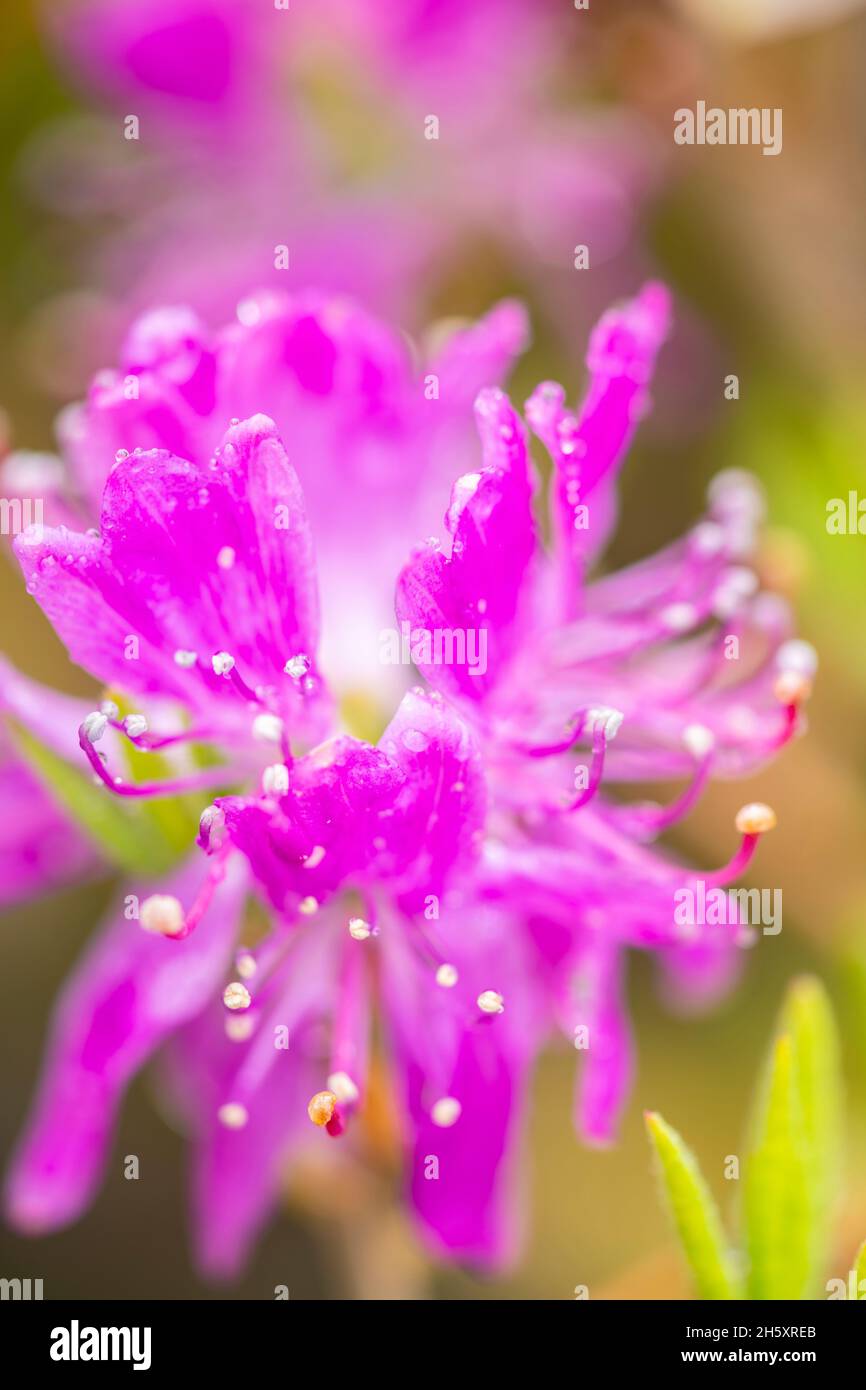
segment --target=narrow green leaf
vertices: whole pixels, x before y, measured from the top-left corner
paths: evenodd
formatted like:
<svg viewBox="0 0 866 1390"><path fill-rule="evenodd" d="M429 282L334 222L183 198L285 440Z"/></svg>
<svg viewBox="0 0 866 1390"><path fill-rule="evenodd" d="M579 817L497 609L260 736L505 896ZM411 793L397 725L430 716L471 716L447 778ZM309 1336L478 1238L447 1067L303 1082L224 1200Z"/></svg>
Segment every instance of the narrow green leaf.
<svg viewBox="0 0 866 1390"><path fill-rule="evenodd" d="M810 1251L809 1289L818 1286L824 1274L829 1251L833 1205L841 1171L842 1087L838 1037L829 999L822 984L815 977L801 977L791 984L783 1008L780 1026L793 1040L797 1084L804 1131L807 1192L810 1208Z"/></svg>
<svg viewBox="0 0 866 1390"><path fill-rule="evenodd" d="M866 1241L865 1239L858 1251L854 1261L855 1285L858 1300L866 1300Z"/></svg>
<svg viewBox="0 0 866 1390"><path fill-rule="evenodd" d="M753 1112L744 1177L744 1202L747 1244L750 1263L749 1296L755 1299L803 1299L815 1296L824 1261L830 1205L837 1171L839 1144L840 1085L835 1028L825 992L818 981L805 978L795 982L787 996Z"/></svg>
<svg viewBox="0 0 866 1390"><path fill-rule="evenodd" d="M18 751L56 801L93 841L110 861L126 871L144 875L163 873L178 860L178 853L148 813L149 807L124 802L92 783L87 773L74 767L45 746L17 721L9 720L9 727Z"/></svg>
<svg viewBox="0 0 866 1390"><path fill-rule="evenodd" d="M795 1079L794 1047L790 1035L784 1034L775 1038L753 1121L744 1179L744 1196L749 1267L748 1293L751 1299L801 1299L805 1293L810 1263L805 1134Z"/></svg>
<svg viewBox="0 0 866 1390"><path fill-rule="evenodd" d="M715 1204L692 1153L677 1133L656 1112L647 1112L645 1119L648 1134L656 1155L660 1181L700 1297L710 1300L729 1300L741 1297L735 1267Z"/></svg>

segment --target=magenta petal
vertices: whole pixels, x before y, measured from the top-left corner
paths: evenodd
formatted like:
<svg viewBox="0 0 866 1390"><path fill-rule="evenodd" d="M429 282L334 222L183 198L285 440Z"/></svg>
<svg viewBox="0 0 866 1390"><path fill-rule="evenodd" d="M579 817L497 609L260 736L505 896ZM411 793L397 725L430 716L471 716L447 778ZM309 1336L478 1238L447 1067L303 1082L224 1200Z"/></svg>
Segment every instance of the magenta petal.
<svg viewBox="0 0 866 1390"><path fill-rule="evenodd" d="M244 898L245 875L240 861L233 862L208 914L190 937L178 942L147 934L134 920L126 920L122 908L89 949L63 992L58 1006L36 1106L7 1178L5 1205L11 1222L30 1233L49 1230L74 1220L91 1199L102 1170L119 1100L130 1079L170 1032L197 1013L220 984L231 954ZM200 885L206 866L196 859L163 887L189 907Z"/></svg>
<svg viewBox="0 0 866 1390"><path fill-rule="evenodd" d="M15 546L30 589L66 643L72 658L106 684L140 692L172 694L195 707L227 693L228 683L210 665L216 652L229 652L247 686L272 685L276 704L290 709L301 704L304 691L282 669L290 657L314 653L318 637L318 608L312 545L297 478L287 459L272 422L261 416L231 427L213 467L197 465L157 450L127 457L110 474L102 501L102 537L57 531L23 533ZM178 651L195 653L195 665L183 668L174 658Z"/></svg>
<svg viewBox="0 0 866 1390"><path fill-rule="evenodd" d="M422 1231L435 1250L479 1266L496 1266L513 1256L520 1233L520 1199L515 1185L519 1166L519 1143L531 1062L540 1039L538 1000L518 924L479 904L443 911L439 941L460 975L456 987L444 992L396 932L383 934L385 1003L403 1086L409 1188ZM504 997L504 1012L495 1016L483 1016L476 1003L479 993L494 988ZM435 1124L442 1099L458 1102L460 1114L452 1124Z"/></svg>
<svg viewBox="0 0 866 1390"><path fill-rule="evenodd" d="M334 923L319 919L310 931L301 933L291 949L285 981L257 1016L254 1036L242 1044L226 1038L224 1009L217 1002L185 1027L172 1042L167 1059L179 1109L192 1123L194 1142L191 1189L196 1260L205 1273L227 1279L238 1273L260 1228L275 1205L288 1159L303 1142L315 1143L320 1137L308 1120L307 1105L312 1094L324 1087L327 1070L315 1049L315 1034L332 1006L338 939ZM243 1127L229 1128L218 1117L225 1105L243 1106L247 1119ZM276 1027L288 1029L289 1048L275 1047Z"/></svg>
<svg viewBox="0 0 866 1390"><path fill-rule="evenodd" d="M633 1047L623 991L625 952L609 939L590 942L583 952L578 969L576 988L580 998L576 1015L577 1025L587 1029L585 1048L580 1051L582 1066L578 1090L576 1123L582 1136L591 1143L606 1144L613 1140L618 1121L630 1089L633 1069Z"/></svg>
<svg viewBox="0 0 866 1390"><path fill-rule="evenodd" d="M406 911L421 910L426 894L441 894L450 874L477 854L486 811L486 792L478 749L470 729L438 695L414 691L407 693L379 745L406 774L406 787L399 799L395 821L405 867L398 869L392 891Z"/></svg>
<svg viewBox="0 0 866 1390"><path fill-rule="evenodd" d="M396 608L398 619L409 628L414 662L431 682L451 695L477 700L493 685L516 641L520 610L527 598L527 575L536 550L536 535L532 512L532 485L523 425L503 392L493 389L481 392L475 409L483 447L482 471L458 479L445 522L453 537L450 557L438 550L421 551L403 570L397 583Z"/></svg>
<svg viewBox="0 0 866 1390"><path fill-rule="evenodd" d="M396 800L406 780L398 764L384 753L346 735L332 740L293 765L290 792L278 800L231 797L219 800L233 844L245 853L255 874L276 908L291 911L306 897L322 903L354 875L391 864L396 848L394 822Z"/></svg>
<svg viewBox="0 0 866 1390"><path fill-rule="evenodd" d="M564 406L564 391L555 383L544 383L534 394L526 406L527 420L549 451L555 467L555 483L552 494L554 528L563 561L575 583L579 581L584 559L597 553L606 540L615 517L614 479L646 406L648 387L656 356L669 328L670 298L665 287L651 282L632 300L605 313L592 333L587 358L590 380L589 390L577 417Z"/></svg>

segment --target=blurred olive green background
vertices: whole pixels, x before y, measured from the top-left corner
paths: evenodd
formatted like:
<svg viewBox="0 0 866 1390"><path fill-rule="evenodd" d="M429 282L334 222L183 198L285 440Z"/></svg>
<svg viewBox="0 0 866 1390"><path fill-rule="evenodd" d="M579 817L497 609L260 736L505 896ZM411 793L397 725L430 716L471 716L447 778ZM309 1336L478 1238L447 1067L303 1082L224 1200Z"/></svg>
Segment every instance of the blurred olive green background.
<svg viewBox="0 0 866 1390"><path fill-rule="evenodd" d="M619 1146L601 1153L581 1148L571 1128L574 1051L551 1051L538 1071L527 1146L525 1255L510 1276L487 1283L426 1261L397 1202L398 1182L391 1160L295 1178L244 1279L229 1289L202 1285L190 1264L185 1236L183 1144L158 1115L147 1078L139 1078L126 1104L103 1191L86 1219L64 1233L34 1244L0 1232L0 1274L44 1278L46 1297L272 1297L275 1284L287 1284L293 1297L567 1298L583 1283L594 1297L684 1297L689 1292L655 1193L641 1110L656 1108L691 1142L726 1212L734 1211L737 1184L723 1181L725 1156L739 1153L748 1100L785 982L802 969L816 970L830 985L843 1027L849 1106L848 1180L840 1201L834 1276L846 1276L852 1250L866 1235L866 946L866 537L826 535L826 501L866 487L866 275L866 14L855 4L837 21L822 22L814 4L803 29L790 31L782 3L733 6L598 3L593 23L593 76L572 94L575 107L618 104L639 113L657 135L666 165L634 239L586 285L587 304L634 291L636 274L654 270L674 285L679 326L660 373L656 414L642 432L623 477L621 526L610 560L614 564L649 552L694 521L711 473L724 466L753 467L767 484L771 522L758 563L764 581L792 596L823 661L807 736L751 782L717 785L676 836L676 846L708 868L724 861L733 844L733 813L750 798L772 803L780 826L761 846L754 882L784 889L784 931L751 952L740 989L711 1017L679 1018L663 1009L650 961L634 958L630 989L640 1068ZM45 320L57 305L100 304L100 286L81 277L82 253L105 230L96 219L57 221L28 195L27 156L36 131L76 109L81 100L42 49L30 7L7 2L2 26L0 316L3 447L50 448L54 413L84 387L87 371L112 357L123 322L106 309L98 341L51 343L59 359L46 363ZM111 892L106 884L63 892L2 919L2 1149L6 1156L35 1084L51 1001ZM575 302L575 336L551 322L531 270L488 246L425 287L424 317L474 314L506 291L522 294L532 309L536 341L516 380L518 399L544 374L580 388L587 310L579 277L564 255L561 293ZM753 148L677 148L672 141L672 112L703 97L711 104L784 108L784 151L772 160ZM70 665L4 554L0 567L4 650L29 673L78 693L93 689ZM141 1180L124 1181L121 1158L131 1152L141 1158ZM723 378L739 375L740 400L724 401Z"/></svg>

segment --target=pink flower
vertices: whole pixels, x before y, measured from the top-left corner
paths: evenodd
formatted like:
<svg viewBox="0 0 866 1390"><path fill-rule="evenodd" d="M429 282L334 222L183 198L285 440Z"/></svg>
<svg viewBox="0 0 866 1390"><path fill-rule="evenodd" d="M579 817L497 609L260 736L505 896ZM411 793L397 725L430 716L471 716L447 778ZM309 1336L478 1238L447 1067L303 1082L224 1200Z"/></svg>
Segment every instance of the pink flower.
<svg viewBox="0 0 866 1390"><path fill-rule="evenodd" d="M762 763L797 730L814 662L810 647L790 640L790 616L743 565L761 509L753 483L736 473L715 480L707 519L663 554L589 584L585 575L614 524L616 473L642 412L669 315L667 292L655 285L604 317L590 340L590 391L577 415L549 382L532 395L526 416L552 455L551 549L541 545L525 425L502 391L488 385L477 398L480 463L464 437L469 395L504 371L525 334L520 311L508 304L450 341L426 372L411 372L396 339L350 306L312 298L253 301L233 327L211 340L187 314L151 315L133 330L120 371L103 376L62 431L84 493L94 498L106 469L99 530L26 532L15 545L29 588L76 660L103 684L135 693L147 712L122 719L110 703L81 718L77 737L93 771L118 798L220 790L201 815L201 850L169 883L132 893L66 988L36 1111L9 1179L7 1206L18 1225L44 1230L76 1216L93 1194L124 1085L160 1044L167 1043L171 1087L193 1135L195 1245L206 1269L232 1274L274 1202L284 1160L317 1136L307 1120L349 1141L367 1090L371 986L378 995L398 1085L412 1204L434 1247L479 1264L496 1263L516 1248L518 1203L512 1188L528 1072L545 1030L556 1022L583 1052L577 1121L589 1140L609 1141L627 1095L633 1059L623 977L629 948L652 950L688 999L710 995L730 979L744 924L679 926L674 900L699 877L650 843L692 805L711 774L737 775ZM387 568L455 470L445 544L428 541L398 574L396 612L430 688L406 692L378 744L352 736L337 724L328 681L346 682L346 645L374 643ZM610 802L602 783L686 777L687 789L668 807ZM121 740L174 758L172 780L142 786L117 776ZM737 817L743 840L727 866L704 876L707 886L726 885L745 869L773 812L753 805ZM272 913L268 932L256 946L237 946L246 891L258 893ZM325 580L324 622L338 630L342 661L320 648L314 540ZM206 742L220 755L202 768L193 748ZM732 636L740 646L735 680L725 657Z"/></svg>

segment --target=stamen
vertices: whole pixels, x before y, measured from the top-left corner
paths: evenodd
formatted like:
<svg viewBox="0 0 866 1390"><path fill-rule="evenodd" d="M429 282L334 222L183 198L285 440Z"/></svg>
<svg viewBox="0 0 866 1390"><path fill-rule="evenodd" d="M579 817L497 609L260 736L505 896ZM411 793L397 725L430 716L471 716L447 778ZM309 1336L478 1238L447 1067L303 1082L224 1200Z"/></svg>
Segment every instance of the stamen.
<svg viewBox="0 0 866 1390"><path fill-rule="evenodd" d="M459 975L455 966L449 963L444 963L438 967L435 977L437 985L443 988L453 988L458 983Z"/></svg>
<svg viewBox="0 0 866 1390"><path fill-rule="evenodd" d="M139 916L140 925L145 931L171 938L175 938L185 935L185 917L182 905L176 897L169 895L151 895L140 905Z"/></svg>
<svg viewBox="0 0 866 1390"><path fill-rule="evenodd" d="M134 740L139 738L148 731L148 723L146 717L141 714L130 714L125 717L122 722L124 730L130 739Z"/></svg>
<svg viewBox="0 0 866 1390"><path fill-rule="evenodd" d="M101 738L107 723L104 715L88 715L79 728L79 744L100 780L116 795L137 798L164 797L226 784L232 778L224 767L211 768L189 777L160 783L126 784L112 777L104 764L103 759L93 746L93 740ZM95 720L103 720L101 727Z"/></svg>
<svg viewBox="0 0 866 1390"><path fill-rule="evenodd" d="M100 712L111 722L118 720L119 716L119 708L115 702L111 700L104 700L100 705Z"/></svg>
<svg viewBox="0 0 866 1390"><path fill-rule="evenodd" d="M326 854L325 847L316 844L303 861L302 867L307 870L311 870L316 868L320 865Z"/></svg>
<svg viewBox="0 0 866 1390"><path fill-rule="evenodd" d="M550 808L572 812L579 809L593 799L599 788L603 774L607 743L615 737L621 726L623 719L622 713L606 706L589 709L586 720L586 730L592 732L592 752L589 775L586 787L579 792L578 796L559 808Z"/></svg>
<svg viewBox="0 0 866 1390"><path fill-rule="evenodd" d="M724 886L736 879L745 871L752 859L761 835L775 828L777 821L775 813L770 806L760 803L751 803L740 809L735 819L736 830L743 836L740 846L728 864L716 872L701 876L706 888Z"/></svg>
<svg viewBox="0 0 866 1390"><path fill-rule="evenodd" d="M191 668L197 664L198 656L195 651L183 649L175 650L173 657L174 662L179 666L185 669Z"/></svg>
<svg viewBox="0 0 866 1390"><path fill-rule="evenodd" d="M458 1099L449 1096L438 1099L431 1108L430 1115L433 1124L442 1128L451 1128L458 1120L462 1112L462 1107Z"/></svg>
<svg viewBox="0 0 866 1390"><path fill-rule="evenodd" d="M218 567L224 570L229 570L234 566L236 555L235 550L230 546L226 545L221 548L218 553L216 559Z"/></svg>
<svg viewBox="0 0 866 1390"><path fill-rule="evenodd" d="M247 1010L251 1006L252 1000L248 989L239 980L228 984L223 993L223 1004L232 1011Z"/></svg>
<svg viewBox="0 0 866 1390"><path fill-rule="evenodd" d="M372 929L368 923L359 917L349 919L348 926L348 930L351 937L357 941L363 941L368 939L372 934Z"/></svg>
<svg viewBox="0 0 866 1390"><path fill-rule="evenodd" d="M735 819L735 825L738 832L744 835L753 835L758 836L775 828L777 824L777 816L771 807L763 803L749 803L740 809Z"/></svg>
<svg viewBox="0 0 866 1390"><path fill-rule="evenodd" d="M319 910L319 902L314 896L310 895L302 898L298 905L298 911L303 915L308 916L313 915Z"/></svg>

